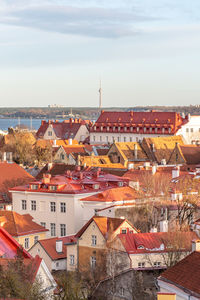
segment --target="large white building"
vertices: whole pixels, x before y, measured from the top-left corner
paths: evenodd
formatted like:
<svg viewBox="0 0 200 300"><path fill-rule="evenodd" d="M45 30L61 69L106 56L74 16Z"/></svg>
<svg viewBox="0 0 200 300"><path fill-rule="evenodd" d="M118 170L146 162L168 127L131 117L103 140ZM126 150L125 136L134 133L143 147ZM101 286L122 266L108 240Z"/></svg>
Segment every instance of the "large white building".
<svg viewBox="0 0 200 300"><path fill-rule="evenodd" d="M95 214L95 210L104 208L113 204L108 202L106 203L101 199L98 201L84 201L85 198L108 189L121 186L127 186L129 180L109 174L105 174L99 170L95 171L91 170L80 171L78 166L76 171L67 171L67 175L60 175L52 177L50 174L46 174L42 180L33 182L25 186L16 187L11 189L13 205L13 210L21 214L30 214L38 224L39 223L48 229L50 236L64 236L75 233Z"/></svg>
<svg viewBox="0 0 200 300"><path fill-rule="evenodd" d="M144 138L178 135L182 135L186 143L189 144L194 143L200 141L200 116L189 116L191 115L182 116L178 113L174 112L160 112L156 111L142 112L135 112L131 111L127 112L105 111L102 111L101 114L95 123L90 129L90 143L100 144L103 143L124 142L135 142L140 141Z"/></svg>

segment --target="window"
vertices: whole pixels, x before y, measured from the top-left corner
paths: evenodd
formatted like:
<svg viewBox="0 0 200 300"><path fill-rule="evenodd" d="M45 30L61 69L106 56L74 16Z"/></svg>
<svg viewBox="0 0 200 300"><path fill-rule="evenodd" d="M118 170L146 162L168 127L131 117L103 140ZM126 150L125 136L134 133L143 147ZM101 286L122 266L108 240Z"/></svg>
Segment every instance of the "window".
<svg viewBox="0 0 200 300"><path fill-rule="evenodd" d="M52 191L56 191L57 190L57 186L51 185L53 186L49 186L49 189Z"/></svg>
<svg viewBox="0 0 200 300"><path fill-rule="evenodd" d="M127 131L127 127L125 125L124 130L125 131Z"/></svg>
<svg viewBox="0 0 200 300"><path fill-rule="evenodd" d="M26 210L27 208L27 201L26 200L22 200L22 210Z"/></svg>
<svg viewBox="0 0 200 300"><path fill-rule="evenodd" d="M118 182L118 186L121 187L124 185L123 182Z"/></svg>
<svg viewBox="0 0 200 300"><path fill-rule="evenodd" d="M52 136L52 131L48 131L48 136Z"/></svg>
<svg viewBox="0 0 200 300"><path fill-rule="evenodd" d="M145 267L145 263L143 262L139 262L138 264L138 268L142 268Z"/></svg>
<svg viewBox="0 0 200 300"><path fill-rule="evenodd" d="M190 132L193 132L193 128L190 128Z"/></svg>
<svg viewBox="0 0 200 300"><path fill-rule="evenodd" d="M126 229L122 229L121 233L124 234L128 233L127 232L127 230Z"/></svg>
<svg viewBox="0 0 200 300"><path fill-rule="evenodd" d="M39 238L38 236L34 236L34 244L37 243L37 242Z"/></svg>
<svg viewBox="0 0 200 300"><path fill-rule="evenodd" d="M159 267L161 264L161 262L154 262L154 267Z"/></svg>
<svg viewBox="0 0 200 300"><path fill-rule="evenodd" d="M97 236L96 235L92 235L92 246L95 246L97 243Z"/></svg>
<svg viewBox="0 0 200 300"><path fill-rule="evenodd" d="M56 228L55 223L50 223L50 226L51 236L55 236L56 234Z"/></svg>
<svg viewBox="0 0 200 300"><path fill-rule="evenodd" d="M31 187L32 190L37 190L38 189L38 185L34 184L32 184Z"/></svg>
<svg viewBox="0 0 200 300"><path fill-rule="evenodd" d="M46 228L46 223L44 222L39 223L42 224L40 225Z"/></svg>
<svg viewBox="0 0 200 300"><path fill-rule="evenodd" d="M132 142L132 137L130 137L130 142Z"/></svg>
<svg viewBox="0 0 200 300"><path fill-rule="evenodd" d="M115 137L113 135L112 140L114 144L115 141Z"/></svg>
<svg viewBox="0 0 200 300"><path fill-rule="evenodd" d="M120 129L120 125L118 128L118 131L120 131L121 127Z"/></svg>
<svg viewBox="0 0 200 300"><path fill-rule="evenodd" d="M136 127L136 131L139 132L139 127Z"/></svg>
<svg viewBox="0 0 200 300"><path fill-rule="evenodd" d="M60 209L61 213L66 213L66 203L62 202L60 204Z"/></svg>
<svg viewBox="0 0 200 300"><path fill-rule="evenodd" d="M109 131L109 126L107 126L107 131Z"/></svg>
<svg viewBox="0 0 200 300"><path fill-rule="evenodd" d="M126 137L124 137L124 142L126 142Z"/></svg>
<svg viewBox="0 0 200 300"><path fill-rule="evenodd" d="M168 132L171 133L171 128L170 129L169 127Z"/></svg>
<svg viewBox="0 0 200 300"><path fill-rule="evenodd" d="M93 140L95 143L95 136L93 136Z"/></svg>
<svg viewBox="0 0 200 300"><path fill-rule="evenodd" d="M66 236L66 224L60 224L60 235L62 236Z"/></svg>
<svg viewBox="0 0 200 300"><path fill-rule="evenodd" d="M157 133L158 128L155 128L155 133Z"/></svg>
<svg viewBox="0 0 200 300"><path fill-rule="evenodd" d="M54 202L50 202L50 210L51 212L55 212L56 210L56 203Z"/></svg>
<svg viewBox="0 0 200 300"><path fill-rule="evenodd" d="M145 126L143 130L144 130L145 133L146 131L146 127Z"/></svg>
<svg viewBox="0 0 200 300"><path fill-rule="evenodd" d="M70 255L70 265L74 265L75 263L74 255Z"/></svg>
<svg viewBox="0 0 200 300"><path fill-rule="evenodd" d="M165 131L165 128L162 128L162 132L164 135Z"/></svg>
<svg viewBox="0 0 200 300"><path fill-rule="evenodd" d="M152 133L152 127L150 127L149 130L150 133Z"/></svg>
<svg viewBox="0 0 200 300"><path fill-rule="evenodd" d="M90 260L91 264L91 268L93 268L93 270L96 266L96 257L94 256L92 256Z"/></svg>
<svg viewBox="0 0 200 300"><path fill-rule="evenodd" d="M36 202L37 201L33 200L31 202L31 210L36 211Z"/></svg>
<svg viewBox="0 0 200 300"><path fill-rule="evenodd" d="M25 238L24 246L26 250L27 249L29 248L29 238Z"/></svg>
<svg viewBox="0 0 200 300"><path fill-rule="evenodd" d="M122 287L120 287L119 292L120 296L124 296L124 288Z"/></svg>
<svg viewBox="0 0 200 300"><path fill-rule="evenodd" d="M102 140L102 136L100 136L100 143Z"/></svg>
<svg viewBox="0 0 200 300"><path fill-rule="evenodd" d="M109 139L107 135L106 138L107 143Z"/></svg>
<svg viewBox="0 0 200 300"><path fill-rule="evenodd" d="M133 127L131 125L130 130L131 131L133 131Z"/></svg>
<svg viewBox="0 0 200 300"><path fill-rule="evenodd" d="M60 154L60 159L63 160L65 159L63 158L65 158L63 153Z"/></svg>
<svg viewBox="0 0 200 300"><path fill-rule="evenodd" d="M120 137L117 137L118 142L120 142Z"/></svg>
<svg viewBox="0 0 200 300"><path fill-rule="evenodd" d="M58 269L59 265L59 262L56 262L56 266Z"/></svg>

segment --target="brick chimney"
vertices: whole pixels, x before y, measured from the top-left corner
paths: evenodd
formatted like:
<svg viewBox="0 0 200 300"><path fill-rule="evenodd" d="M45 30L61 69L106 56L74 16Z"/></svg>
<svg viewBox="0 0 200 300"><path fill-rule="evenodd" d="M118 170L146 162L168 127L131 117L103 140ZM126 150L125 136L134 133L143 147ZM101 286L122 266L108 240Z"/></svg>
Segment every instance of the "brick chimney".
<svg viewBox="0 0 200 300"><path fill-rule="evenodd" d="M200 240L198 239L194 240L192 240L192 252L196 251L200 251Z"/></svg>

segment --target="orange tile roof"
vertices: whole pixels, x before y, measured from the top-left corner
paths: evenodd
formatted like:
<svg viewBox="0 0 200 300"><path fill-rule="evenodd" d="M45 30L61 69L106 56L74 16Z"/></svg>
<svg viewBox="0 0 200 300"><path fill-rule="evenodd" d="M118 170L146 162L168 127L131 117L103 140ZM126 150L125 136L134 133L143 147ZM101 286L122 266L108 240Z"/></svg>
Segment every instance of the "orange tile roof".
<svg viewBox="0 0 200 300"><path fill-rule="evenodd" d="M159 280L166 281L167 283L172 284L185 291L189 292L189 294L195 293L198 294L198 299L200 296L200 275L199 277L200 271L200 252L192 252L192 253L167 270L162 273L162 274L159 278Z"/></svg>
<svg viewBox="0 0 200 300"><path fill-rule="evenodd" d="M103 192L96 194L82 199L80 200L85 201L110 202L125 201L137 199L141 197L141 193L137 192L137 191L130 187L126 186L127 187L118 187L103 191Z"/></svg>
<svg viewBox="0 0 200 300"><path fill-rule="evenodd" d="M9 188L11 188L17 185L24 184L25 184L33 180L35 178L27 172L21 167L15 163L0 162L0 192L7 192Z"/></svg>
<svg viewBox="0 0 200 300"><path fill-rule="evenodd" d="M10 234L15 237L20 236L36 233L45 232L49 230L47 229L46 229L42 226L34 222L32 216L28 214L25 215L21 215L13 211L6 211L0 210L0 223L1 225L2 216L4 219L1 226Z"/></svg>
<svg viewBox="0 0 200 300"><path fill-rule="evenodd" d="M119 226L123 224L125 221L128 222L137 232L137 230L128 220L119 218L113 218L101 216L94 216L84 225L76 235L76 237L78 237L80 238L81 236L92 222L94 221L98 227L102 234L105 238L107 237L107 233L111 231L111 233L115 232Z"/></svg>

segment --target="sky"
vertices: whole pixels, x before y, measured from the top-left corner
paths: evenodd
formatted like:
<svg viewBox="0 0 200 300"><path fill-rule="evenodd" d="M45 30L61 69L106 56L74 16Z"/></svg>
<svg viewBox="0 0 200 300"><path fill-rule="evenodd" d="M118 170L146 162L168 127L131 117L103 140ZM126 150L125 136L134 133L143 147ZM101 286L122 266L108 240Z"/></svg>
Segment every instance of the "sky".
<svg viewBox="0 0 200 300"><path fill-rule="evenodd" d="M102 85L102 106L107 107L121 107L155 105L193 105L200 104L200 0L71 0L0 0L0 107L41 106L45 107L50 104L63 105L69 107L91 106L98 107L99 95L98 91L100 80Z"/></svg>

